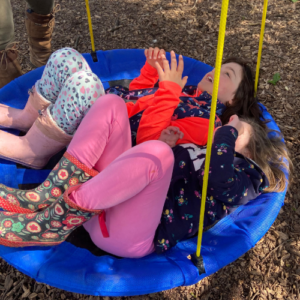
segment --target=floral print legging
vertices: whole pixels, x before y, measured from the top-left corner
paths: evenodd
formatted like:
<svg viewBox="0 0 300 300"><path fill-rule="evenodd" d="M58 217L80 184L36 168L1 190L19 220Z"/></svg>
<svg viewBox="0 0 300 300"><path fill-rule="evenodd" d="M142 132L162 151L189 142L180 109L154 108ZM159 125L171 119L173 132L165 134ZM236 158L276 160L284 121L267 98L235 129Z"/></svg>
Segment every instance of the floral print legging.
<svg viewBox="0 0 300 300"><path fill-rule="evenodd" d="M97 99L101 96L105 94L103 86L99 78L91 70L88 64L82 55L72 48L63 48L55 52L51 55L43 72L42 78L38 82L38 89L42 96L51 102L50 107L50 114L60 128L69 135L73 135L83 118Z"/></svg>

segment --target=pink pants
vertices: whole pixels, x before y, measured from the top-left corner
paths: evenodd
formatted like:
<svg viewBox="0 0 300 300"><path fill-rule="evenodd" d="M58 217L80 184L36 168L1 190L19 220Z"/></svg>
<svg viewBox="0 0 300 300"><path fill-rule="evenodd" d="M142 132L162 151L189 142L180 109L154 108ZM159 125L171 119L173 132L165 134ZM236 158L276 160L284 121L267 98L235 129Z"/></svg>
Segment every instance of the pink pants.
<svg viewBox="0 0 300 300"><path fill-rule="evenodd" d="M97 176L85 183L70 195L71 199L79 205L91 209L106 209L106 224L109 234L109 238L104 238L100 229L98 217L93 218L84 225L95 244L100 248L112 254L124 257L142 257L154 251L153 241L156 229L159 224L163 208L170 182L174 163L174 157L171 148L166 144L160 141L149 141L132 148L129 121L124 100L115 95L106 95L99 98L92 107L78 128L68 148L68 152L90 168L95 168L100 172Z"/></svg>

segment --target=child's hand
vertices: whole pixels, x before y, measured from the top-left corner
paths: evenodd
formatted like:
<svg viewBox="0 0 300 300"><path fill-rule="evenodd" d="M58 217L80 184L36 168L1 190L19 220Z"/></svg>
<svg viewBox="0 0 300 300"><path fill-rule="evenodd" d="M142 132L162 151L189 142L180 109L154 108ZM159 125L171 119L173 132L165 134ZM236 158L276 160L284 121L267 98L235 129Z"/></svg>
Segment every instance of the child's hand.
<svg viewBox="0 0 300 300"><path fill-rule="evenodd" d="M239 135L243 134L244 130L244 128L243 123L242 123L237 115L234 115L230 117L228 124L224 125L226 126L226 125L234 127L238 131L238 135Z"/></svg>
<svg viewBox="0 0 300 300"><path fill-rule="evenodd" d="M163 67L163 63L162 56L165 56L165 51L164 49L160 49L157 47L154 48L154 49L150 47L149 49L145 49L145 51L144 53L146 57L148 64L149 64L153 67L156 68L155 63L158 62L161 67Z"/></svg>
<svg viewBox="0 0 300 300"><path fill-rule="evenodd" d="M188 77L186 75L183 79L182 76L183 71L184 67L184 64L182 56L180 54L179 58L178 67L177 64L177 60L174 51L171 51L171 69L169 63L164 54L163 57L163 68L160 66L158 62L156 62L156 66L155 66L158 72L160 82L161 81L170 81L178 84L182 88L184 87L187 81Z"/></svg>
<svg viewBox="0 0 300 300"><path fill-rule="evenodd" d="M178 127L172 126L170 126L163 130L159 138L159 140L160 140L168 144L171 148L175 146L178 139L182 139L184 135L180 130Z"/></svg>

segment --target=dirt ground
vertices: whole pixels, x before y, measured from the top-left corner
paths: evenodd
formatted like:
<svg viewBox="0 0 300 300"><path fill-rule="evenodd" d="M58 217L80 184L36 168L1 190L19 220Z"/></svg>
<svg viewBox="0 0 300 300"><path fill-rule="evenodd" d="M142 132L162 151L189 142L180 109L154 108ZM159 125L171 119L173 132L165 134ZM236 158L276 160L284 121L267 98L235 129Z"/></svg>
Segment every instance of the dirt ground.
<svg viewBox="0 0 300 300"><path fill-rule="evenodd" d="M18 272L4 262L0 262L0 283L1 299L123 299L129 300L168 299L215 299L234 300L245 299L249 300L294 299L300 300L300 228L299 183L300 147L299 143L300 125L299 115L300 111L300 38L298 20L300 20L300 1L295 3L289 0L269 0L266 28L261 67L258 97L268 109L283 132L295 166L294 178L288 191L284 206L275 222L267 233L255 247L236 261L193 286L176 288L155 294L136 297L97 297L81 295L67 292L41 284ZM156 46L197 59L214 66L216 51L221 1L201 0L108 0L90 0L96 48L103 50L122 48L142 48ZM235 55L248 59L254 69L257 57L263 1L253 0L231 0L229 9L224 57ZM57 13L55 33L53 39L53 50L66 46L74 47L81 52L91 51L85 5L84 0L59 0L61 11ZM14 14L16 39L20 44L20 61L25 72L31 70L24 21L25 1L11 0ZM275 86L267 82L278 72L281 78Z"/></svg>

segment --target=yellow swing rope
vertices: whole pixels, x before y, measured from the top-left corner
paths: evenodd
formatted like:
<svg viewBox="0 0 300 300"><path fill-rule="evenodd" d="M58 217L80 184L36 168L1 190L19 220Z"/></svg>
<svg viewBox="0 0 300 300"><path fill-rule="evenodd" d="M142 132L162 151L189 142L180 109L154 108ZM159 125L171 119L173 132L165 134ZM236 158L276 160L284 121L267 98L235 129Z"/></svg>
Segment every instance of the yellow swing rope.
<svg viewBox="0 0 300 300"><path fill-rule="evenodd" d="M198 238L196 254L197 257L200 257L203 231L204 216L208 182L209 170L211 154L212 143L216 110L217 99L219 83L220 73L222 61L223 52L225 36L226 27L227 15L229 0L223 0L222 3L219 31L218 43L216 59L214 80L213 87L213 91L211 105L211 111L210 115L207 146L205 162L205 166L203 182L201 203L200 216L199 228L198 233Z"/></svg>
<svg viewBox="0 0 300 300"><path fill-rule="evenodd" d="M261 25L260 38L258 54L257 59L256 73L255 80L255 84L254 97L256 97L257 93L258 84L259 74L260 65L262 52L263 41L264 37L265 23L266 19L267 11L268 0L264 0L264 3L263 12Z"/></svg>
<svg viewBox="0 0 300 300"><path fill-rule="evenodd" d="M94 39L92 25L90 10L89 5L89 0L85 0L87 13L89 28L91 42L92 50L94 53L95 51Z"/></svg>

